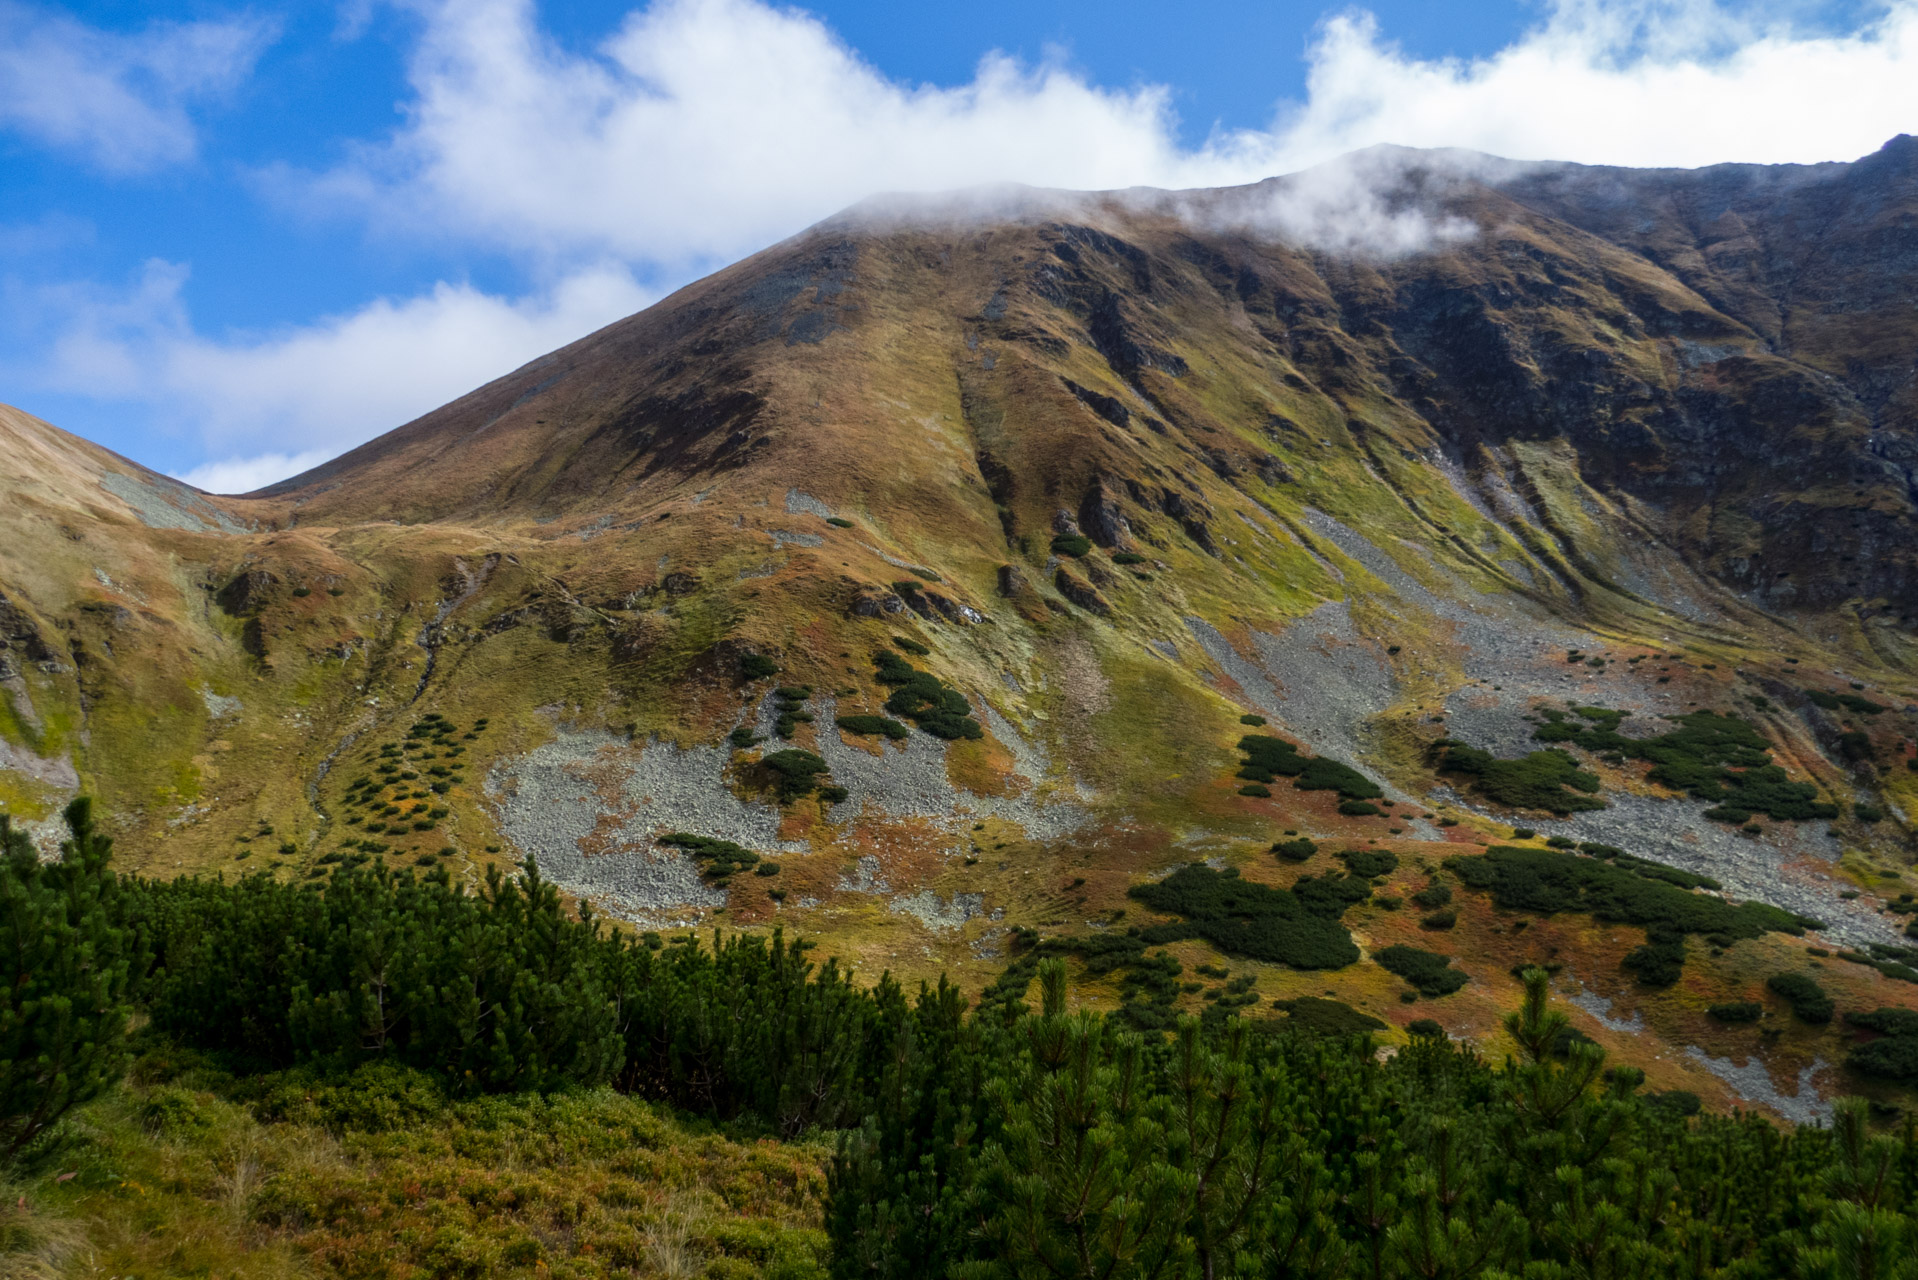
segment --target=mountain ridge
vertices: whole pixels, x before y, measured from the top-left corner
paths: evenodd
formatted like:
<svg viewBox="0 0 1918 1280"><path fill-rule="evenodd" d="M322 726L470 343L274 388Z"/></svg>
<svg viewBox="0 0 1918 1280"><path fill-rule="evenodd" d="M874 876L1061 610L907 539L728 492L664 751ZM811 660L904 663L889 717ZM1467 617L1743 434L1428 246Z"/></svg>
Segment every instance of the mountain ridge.
<svg viewBox="0 0 1918 1280"><path fill-rule="evenodd" d="M1273 239L1230 207L1312 187L1283 213L1319 227L1334 175L1218 192L1075 197L1070 216L931 222L838 215L307 473L244 497L197 496L9 410L0 419L32 464L0 482L0 658L0 805L38 822L79 787L100 793L135 869L323 878L346 858L447 866L474 885L489 866L536 857L566 890L639 927L805 928L865 969L948 970L976 989L1031 930L1082 938L1151 915L1128 892L1191 860L1278 885L1298 870L1270 848L1290 839L1394 854L1375 901L1352 909L1357 949L1446 945L1473 980L1440 1006L1455 1034L1498 1036L1501 967L1560 956L1616 1012L1581 1025L1673 1086L1785 1108L1801 1071L1843 1057L1842 1027L1769 1038L1710 1025L1702 1000L1752 992L1810 953L1778 933L1693 950L1680 986L1652 988L1618 967L1641 939L1575 912L1515 927L1510 909L1462 887L1455 934L1385 905L1447 878L1446 859L1525 831L1633 855L1821 923L1830 947L1902 947L1897 891L1911 892L1918 690L1909 626L1917 551L1908 294L1918 280L1918 143L1900 138L1865 161L1787 174L1722 167L1681 176L1542 166L1360 158L1394 171L1361 211L1386 239L1430 230L1430 251L1367 256ZM1682 786L1607 738L1547 729L1597 702L1631 745L1735 720L1779 772L1758 810L1707 800L1715 772ZM1419 1011L1369 959L1329 973L1256 966L1266 998L1330 991L1398 1028ZM1532 782L1551 743L1598 807L1519 808L1452 745ZM1348 789L1299 789L1240 760L1239 739L1278 732ZM1709 1063L1645 1056L1625 1009L1655 1046L1761 1057L1780 1091L1768 1101ZM1918 1006L1904 983L1870 966L1819 977L1849 1001ZM772 875L716 873L681 836L758 852ZM812 753L822 771L800 777L768 762L782 751ZM1171 947L1183 964L1211 963L1197 937Z"/></svg>

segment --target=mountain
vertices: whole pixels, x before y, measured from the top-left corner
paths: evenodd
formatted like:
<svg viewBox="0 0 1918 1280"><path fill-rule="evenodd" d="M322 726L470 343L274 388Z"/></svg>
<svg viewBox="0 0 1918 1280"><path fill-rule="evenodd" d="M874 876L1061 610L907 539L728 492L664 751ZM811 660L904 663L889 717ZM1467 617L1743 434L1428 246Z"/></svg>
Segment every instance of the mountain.
<svg viewBox="0 0 1918 1280"><path fill-rule="evenodd" d="M865 972L953 973L975 990L1044 935L1074 946L1141 926L1187 968L1229 962L1270 1003L1331 995L1398 1028L1425 1015L1493 1045L1519 961L1552 962L1595 1037L1669 1087L1810 1117L1834 1088L1888 1088L1841 1070L1852 1030L1793 1019L1766 979L1809 973L1847 1009L1918 1005L1901 931L1912 893L1914 674L1918 140L1902 137L1854 164L1633 171L1384 149L1304 174L1220 192L997 192L862 204L304 475L242 498L203 496L12 410L0 416L9 471L0 477L0 802L33 820L82 787L117 817L123 862L151 874L257 870L317 880L344 860L447 867L463 879L530 855L568 890L643 928L783 926L818 937ZM1467 985L1426 1000L1370 959L1322 968L1205 915L1216 871L1142 890L1192 860L1284 889L1301 869L1269 846L1305 838L1306 875L1395 864L1339 924L1369 958L1397 944L1452 957ZM1497 878L1480 845L1592 846L1610 873L1768 904L1819 926L1677 930L1632 906L1538 896ZM1749 998L1772 1006L1758 1026L1714 1022L1704 1007ZM1121 965L1092 998L1137 996Z"/></svg>

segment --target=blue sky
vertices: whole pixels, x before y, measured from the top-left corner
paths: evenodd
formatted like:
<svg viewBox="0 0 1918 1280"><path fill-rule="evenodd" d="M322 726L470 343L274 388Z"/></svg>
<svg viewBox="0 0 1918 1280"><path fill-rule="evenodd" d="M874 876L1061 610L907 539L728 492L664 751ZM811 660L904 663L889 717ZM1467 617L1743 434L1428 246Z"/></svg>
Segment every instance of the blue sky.
<svg viewBox="0 0 1918 1280"><path fill-rule="evenodd" d="M1720 7L1700 0L1564 0L1556 4L1275 4L980 0L963 6L852 1L783 9L748 0L546 3L517 0L50 4L0 0L0 399L217 491L245 489L314 464L872 192L1013 180L1066 187L1223 185L1305 167L1375 142L1472 147L1508 155L1630 165L1849 159L1918 124L1918 2Z"/></svg>

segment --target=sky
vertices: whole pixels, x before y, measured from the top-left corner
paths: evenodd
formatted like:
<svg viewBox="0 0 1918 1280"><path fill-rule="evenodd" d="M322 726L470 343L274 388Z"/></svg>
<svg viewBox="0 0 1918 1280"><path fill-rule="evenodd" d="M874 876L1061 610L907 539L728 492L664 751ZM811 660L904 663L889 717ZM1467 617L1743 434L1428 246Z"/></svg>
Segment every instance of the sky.
<svg viewBox="0 0 1918 1280"><path fill-rule="evenodd" d="M1918 126L1918 0L1721 4L1706 0L1380 0L1365 7L1253 0L972 0L967 5L835 0L798 8L745 0L342 0L338 3L0 0L0 400L214 492L243 492L315 465L869 195L1010 181L1077 189L1220 186L1298 171L1376 143L1470 148L1514 158L1657 166L1851 160Z"/></svg>

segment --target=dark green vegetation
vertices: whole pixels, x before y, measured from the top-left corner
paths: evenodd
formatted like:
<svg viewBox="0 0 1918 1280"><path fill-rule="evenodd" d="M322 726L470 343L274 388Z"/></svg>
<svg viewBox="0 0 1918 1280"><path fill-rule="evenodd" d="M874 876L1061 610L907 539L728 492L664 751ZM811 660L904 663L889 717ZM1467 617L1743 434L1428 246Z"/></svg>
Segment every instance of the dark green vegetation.
<svg viewBox="0 0 1918 1280"><path fill-rule="evenodd" d="M749 682L771 677L779 673L780 667L774 660L767 656L753 652L746 652L740 656L740 672L743 679Z"/></svg>
<svg viewBox="0 0 1918 1280"><path fill-rule="evenodd" d="M814 793L820 786L820 779L829 772L825 761L815 753L800 749L788 748L765 756L760 762L761 766L770 773L782 802L790 802Z"/></svg>
<svg viewBox="0 0 1918 1280"><path fill-rule="evenodd" d="M1606 808L1605 802L1595 797L1602 787L1597 776L1581 769L1567 752L1551 749L1534 752L1516 759L1499 759L1484 750L1449 740L1443 742L1439 770L1472 776L1479 791L1494 802L1514 808L1542 809L1560 815Z"/></svg>
<svg viewBox="0 0 1918 1280"><path fill-rule="evenodd" d="M1783 769L1771 762L1767 740L1744 719L1701 710L1670 719L1680 727L1649 738L1630 738L1617 731L1626 713L1594 706L1573 706L1571 715L1555 709L1546 710L1534 736L1546 742L1569 742L1593 752L1641 759L1651 764L1647 779L1717 804L1705 814L1714 820L1742 825L1758 812L1778 821L1836 818L1837 806L1819 799L1816 784L1793 782Z"/></svg>
<svg viewBox="0 0 1918 1280"><path fill-rule="evenodd" d="M1147 557L1139 553L1122 551L1113 553L1110 558L1116 565L1128 566L1142 564L1147 562Z"/></svg>
<svg viewBox="0 0 1918 1280"><path fill-rule="evenodd" d="M1308 837L1299 837L1278 842L1271 846L1271 851L1284 860L1302 862L1310 859L1318 851L1318 845Z"/></svg>
<svg viewBox="0 0 1918 1280"><path fill-rule="evenodd" d="M1707 1010L1708 1015L1715 1020L1731 1024L1755 1023L1763 1016L1764 1006L1756 1001L1736 1001L1710 1005Z"/></svg>
<svg viewBox="0 0 1918 1280"><path fill-rule="evenodd" d="M906 637L900 636L894 636L891 641L903 651L922 657L930 655L931 649L925 645Z"/></svg>
<svg viewBox="0 0 1918 1280"><path fill-rule="evenodd" d="M658 843L681 848L700 866L703 874L715 885L724 886L735 873L752 867L761 862L760 855L731 841L675 831L658 838Z"/></svg>
<svg viewBox="0 0 1918 1280"><path fill-rule="evenodd" d="M838 728L845 732L862 736L873 736L882 735L891 740L901 740L907 737L909 732L903 724L888 717L863 714L837 716L835 722Z"/></svg>
<svg viewBox="0 0 1918 1280"><path fill-rule="evenodd" d="M1749 902L1734 906L1722 899L1689 891L1708 880L1615 853L1613 862L1556 851L1495 845L1482 855L1448 858L1446 865L1467 886L1490 893L1499 907L1548 915L1563 912L1588 912L1601 920L1644 926L1648 942L1627 957L1626 964L1647 985L1663 986L1675 981L1684 961L1683 938L1689 934L1704 935L1720 945L1774 931L1797 935L1816 923L1764 904Z"/></svg>
<svg viewBox="0 0 1918 1280"><path fill-rule="evenodd" d="M416 835L433 831L451 810L437 800L465 779L463 758L469 742L480 740L489 722L478 718L466 732L437 712L416 719L400 740L389 741L357 757L369 771L352 780L344 794L344 826L375 835ZM321 865L365 861L365 856L385 852L391 846L353 833L343 839L339 848L321 855ZM263 822L253 834L238 837L243 846L274 834L271 826ZM278 852L288 855L298 848L282 842ZM239 856L243 860L250 851L243 849Z"/></svg>
<svg viewBox="0 0 1918 1280"><path fill-rule="evenodd" d="M1234 1017L1251 983L1212 965L1207 1014L1142 1033L1126 1017L1069 1011L1063 962L1018 960L974 1011L952 986L855 985L833 962L817 967L782 939L635 939L568 912L535 872L467 894L444 877L350 869L321 884L112 881L82 809L74 823L75 868L101 892L68 897L99 942L115 936L126 1000L148 1015L146 1079L206 1077L265 1116L311 1116L344 1144L377 1137L414 1183L372 1193L373 1213L337 1180L274 1176L245 1206L259 1232L333 1224L321 1263L347 1275L479 1275L523 1269L592 1277L658 1264L659 1255L581 1218L595 1197L640 1193L632 1181L575 1180L570 1213L552 1206L541 1168L580 1161L595 1139L645 1153L661 1140L592 1086L650 1099L771 1137L841 1129L825 1190L823 1253L739 1225L741 1254L783 1277L1216 1277L1220 1271L1311 1279L1590 1275L1589 1259L1631 1257L1633 1276L1835 1276L1833 1247L1896 1257L1918 1183L1918 1137L1871 1138L1863 1102L1840 1102L1834 1128L1783 1132L1754 1117L1691 1116L1683 1098L1640 1097L1641 1072L1613 1067L1549 1005L1545 972L1527 970L1523 1006L1505 1021L1519 1054L1501 1070L1429 1028L1384 1062L1365 1033L1377 1023L1336 1001L1301 997L1272 1019ZM1173 892L1193 914L1283 915L1232 877L1189 866ZM203 1094L173 1086L141 1093L140 1124L176 1145L215 1121ZM1140 989L1176 987L1177 961L1142 954L1143 939L1077 939L1091 970L1129 965ZM1864 1064L1887 1074L1903 1070L1918 1015L1882 1010L1854 1022L1884 1038L1859 1047ZM503 1182L465 1172L441 1185L414 1132L423 1126L460 1135L454 1145L512 1172ZM1445 957L1394 947L1380 962L1433 992L1456 983ZM0 902L66 889L21 858L0 862ZM16 1062L58 1049L64 1028L33 1021L10 1023ZM1329 876L1293 887L1333 919L1352 894ZM97 992L94 974L48 957L47 988ZM83 1171L110 1130L93 1123L70 1139ZM473 1236L475 1196L514 1231ZM95 1085L111 1084L125 1057L115 1044L98 1059ZM97 1041L117 1038L125 1009L109 1000ZM13 1132L33 1091L0 1093ZM182 1067L173 1045L197 1050L218 1068ZM1023 1001L1037 975L1042 1007ZM370 1235L391 1214L407 1225Z"/></svg>
<svg viewBox="0 0 1918 1280"><path fill-rule="evenodd" d="M124 1068L129 979L145 967L139 939L124 926L119 883L108 868L112 841L94 828L90 801L81 797L64 813L69 832L60 861L44 865L26 835L0 814L0 1008L0 1158L9 1158L31 1146L72 1109L117 1081Z"/></svg>
<svg viewBox="0 0 1918 1280"><path fill-rule="evenodd" d="M1803 691L1811 702L1825 710L1845 710L1864 715L1873 716L1888 710L1887 706L1877 703L1853 693L1834 693L1822 690L1808 688Z"/></svg>
<svg viewBox="0 0 1918 1280"><path fill-rule="evenodd" d="M1093 545L1090 539L1080 534L1059 534L1052 539L1050 548L1053 553L1074 558L1080 558L1090 553Z"/></svg>
<svg viewBox="0 0 1918 1280"><path fill-rule="evenodd" d="M1808 975L1796 972L1788 972L1775 975L1767 980L1767 988L1787 1001L1795 1017L1807 1023L1820 1025L1830 1022L1835 1010L1833 1001L1818 983Z"/></svg>
<svg viewBox="0 0 1918 1280"><path fill-rule="evenodd" d="M1237 745L1245 758L1238 773L1239 778L1267 784L1282 776L1293 778L1295 787L1301 790L1332 790L1349 800L1371 800L1382 796L1380 788L1354 768L1327 757L1303 757L1293 744L1271 735L1245 735Z"/></svg>
<svg viewBox="0 0 1918 1280"><path fill-rule="evenodd" d="M781 686L774 690L778 715L775 727L776 734L783 740L791 740L799 723L811 723L814 718L805 706L812 693L810 686Z"/></svg>
<svg viewBox="0 0 1918 1280"><path fill-rule="evenodd" d="M1352 849L1337 855L1353 876L1369 880L1388 875L1398 868L1399 862L1397 855L1387 850Z"/></svg>
<svg viewBox="0 0 1918 1280"><path fill-rule="evenodd" d="M852 528L856 527L854 522L846 518L835 516L827 517L827 524L840 528Z"/></svg>
<svg viewBox="0 0 1918 1280"><path fill-rule="evenodd" d="M1845 1018L1847 1024L1877 1034L1877 1038L1860 1045L1849 1053L1846 1060L1847 1066L1865 1075L1906 1085L1918 1084L1918 1012L1895 1008L1881 1008L1867 1013L1848 1013Z"/></svg>
<svg viewBox="0 0 1918 1280"><path fill-rule="evenodd" d="M1376 962L1417 989L1420 994L1430 998L1442 997L1459 989L1469 980L1466 974L1451 967L1451 957L1403 945L1393 945L1382 950L1373 957Z"/></svg>
<svg viewBox="0 0 1918 1280"><path fill-rule="evenodd" d="M1229 955L1311 969L1341 968L1359 959L1358 948L1339 921L1346 909L1370 896L1370 884L1363 879L1335 874L1300 879L1288 891L1243 880L1234 870L1217 871L1195 862L1179 869L1162 881L1133 887L1128 895L1156 912L1184 917L1181 921L1147 927L1138 935L1144 943L1155 945L1201 937Z"/></svg>
<svg viewBox="0 0 1918 1280"><path fill-rule="evenodd" d="M885 710L915 722L922 731L947 740L983 738L983 728L970 717L970 704L962 693L945 685L934 675L916 669L890 650L879 650L874 656L879 682L895 687L885 704Z"/></svg>

